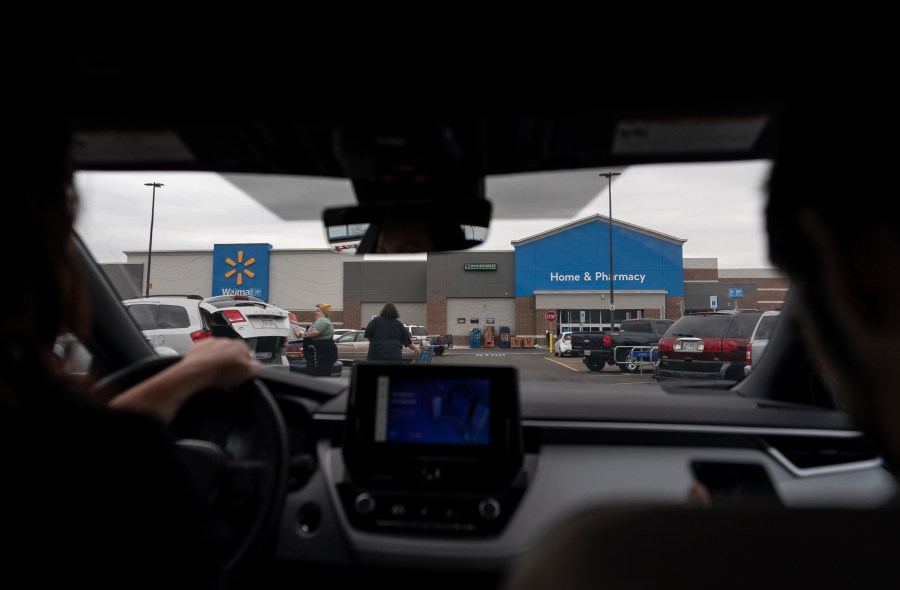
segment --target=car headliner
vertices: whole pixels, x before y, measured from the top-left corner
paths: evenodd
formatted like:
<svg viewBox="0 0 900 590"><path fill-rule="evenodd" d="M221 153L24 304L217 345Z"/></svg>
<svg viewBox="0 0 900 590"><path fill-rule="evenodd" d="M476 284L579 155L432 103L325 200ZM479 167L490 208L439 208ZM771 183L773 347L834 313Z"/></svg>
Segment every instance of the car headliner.
<svg viewBox="0 0 900 590"><path fill-rule="evenodd" d="M294 55L269 54L255 62L256 52L242 47L239 55L223 53L213 61L159 48L111 48L103 52L74 50L54 66L64 74L63 104L72 117L77 140L73 156L81 170L196 170L218 172L283 219L317 218L323 207L354 203L354 192L347 178L359 179L380 163L354 161L353 148L384 132L405 134L412 147L426 155L417 163L437 181L491 177L495 218L555 217L582 209L604 186L593 174L579 180L578 169L649 163L771 159L783 101L800 62L786 41L774 34L761 44L756 35L704 32L660 35L636 45L631 35L605 36L610 43L629 40L626 51L616 53L613 73L604 75L595 57L568 58L552 68L538 68L526 60L501 64L501 75L457 54L428 56L428 68L407 65L416 76L396 76L379 85L378 72L332 69L323 64L299 69ZM505 186L504 174L533 173L531 192ZM551 205L540 197L545 182L564 189ZM300 188L295 176L322 177L314 190ZM336 148L336 131L347 138L344 151ZM471 76L453 76L447 72L470 67ZM563 183L548 171L569 171ZM375 118L392 121L391 127L373 126ZM160 72L155 86L145 73Z"/></svg>

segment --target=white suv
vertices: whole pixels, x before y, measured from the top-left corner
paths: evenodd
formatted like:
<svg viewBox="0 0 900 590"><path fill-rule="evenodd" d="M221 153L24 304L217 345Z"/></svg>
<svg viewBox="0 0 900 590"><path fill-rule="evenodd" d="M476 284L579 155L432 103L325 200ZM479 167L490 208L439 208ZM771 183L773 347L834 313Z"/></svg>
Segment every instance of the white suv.
<svg viewBox="0 0 900 590"><path fill-rule="evenodd" d="M766 349L769 340L778 322L781 312L777 311L766 311L760 317L750 337L746 350L746 364L744 368L744 374L747 375L752 371L754 364L758 363Z"/></svg>
<svg viewBox="0 0 900 590"><path fill-rule="evenodd" d="M553 345L554 349L554 355L563 357L566 356L574 356L572 344L572 332L564 332L559 338L555 340Z"/></svg>
<svg viewBox="0 0 900 590"><path fill-rule="evenodd" d="M209 313L199 307L203 300L200 295L151 296L125 300L123 303L149 343L156 349L169 348L180 354L186 353L195 342L212 335L208 321Z"/></svg>
<svg viewBox="0 0 900 590"><path fill-rule="evenodd" d="M420 325L406 325L411 337L413 343L425 348L429 346L430 342L428 337L428 333L425 327Z"/></svg>
<svg viewBox="0 0 900 590"><path fill-rule="evenodd" d="M148 340L154 348L167 347L182 355L198 340L211 336L242 338L259 361L266 364L288 365L285 349L287 339L293 337L289 312L257 298L248 296L220 296L205 298L195 295L180 296L153 296L122 301Z"/></svg>

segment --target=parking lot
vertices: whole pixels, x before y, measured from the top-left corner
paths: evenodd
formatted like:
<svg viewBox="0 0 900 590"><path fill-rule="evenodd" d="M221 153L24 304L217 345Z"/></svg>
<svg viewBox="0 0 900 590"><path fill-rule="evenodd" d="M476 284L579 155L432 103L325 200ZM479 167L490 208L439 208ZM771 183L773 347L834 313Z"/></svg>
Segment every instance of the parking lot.
<svg viewBox="0 0 900 590"><path fill-rule="evenodd" d="M652 368L649 364L644 368L644 375L623 373L616 367L607 366L600 372L589 371L582 361L582 357L555 357L547 348L529 349L479 348L452 348L440 356L432 356L432 363L467 364L498 364L515 366L519 371L521 380L557 381L603 383L656 383L652 376Z"/></svg>

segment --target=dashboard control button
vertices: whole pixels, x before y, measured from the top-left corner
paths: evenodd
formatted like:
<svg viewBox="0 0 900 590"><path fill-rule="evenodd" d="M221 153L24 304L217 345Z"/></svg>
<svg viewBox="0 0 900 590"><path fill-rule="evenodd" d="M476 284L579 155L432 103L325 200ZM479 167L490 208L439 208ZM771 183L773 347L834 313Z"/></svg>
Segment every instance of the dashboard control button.
<svg viewBox="0 0 900 590"><path fill-rule="evenodd" d="M359 493L354 500L354 507L359 514L370 514L375 508L375 499L370 493Z"/></svg>
<svg viewBox="0 0 900 590"><path fill-rule="evenodd" d="M487 498L480 501L478 505L478 512L481 517L488 520L494 520L500 515L501 509L500 504L493 498Z"/></svg>

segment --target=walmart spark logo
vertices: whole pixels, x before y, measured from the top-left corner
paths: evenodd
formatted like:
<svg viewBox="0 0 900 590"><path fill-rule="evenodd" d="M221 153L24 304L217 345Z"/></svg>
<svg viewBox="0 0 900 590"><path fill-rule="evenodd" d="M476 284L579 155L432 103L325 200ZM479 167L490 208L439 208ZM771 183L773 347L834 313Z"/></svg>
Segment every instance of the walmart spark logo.
<svg viewBox="0 0 900 590"><path fill-rule="evenodd" d="M243 295L252 296L267 301L269 284L271 252L272 248L271 244L262 244L245 243L241 244L215 244L213 255L212 282L212 295Z"/></svg>
<svg viewBox="0 0 900 590"><path fill-rule="evenodd" d="M255 278L255 273L248 268L256 262L256 259L252 257L245 261L243 259L244 253L242 249L237 252L237 263L232 258L228 257L225 258L225 263L231 267L233 267L224 274L225 278L229 279L237 274L236 283L240 287L243 283L243 276L245 275L250 279ZM240 264L242 266L238 268Z"/></svg>

